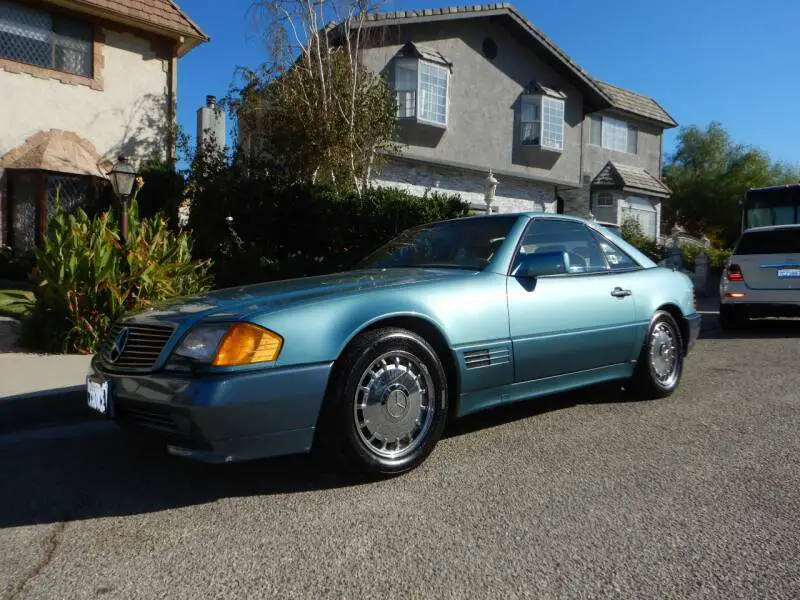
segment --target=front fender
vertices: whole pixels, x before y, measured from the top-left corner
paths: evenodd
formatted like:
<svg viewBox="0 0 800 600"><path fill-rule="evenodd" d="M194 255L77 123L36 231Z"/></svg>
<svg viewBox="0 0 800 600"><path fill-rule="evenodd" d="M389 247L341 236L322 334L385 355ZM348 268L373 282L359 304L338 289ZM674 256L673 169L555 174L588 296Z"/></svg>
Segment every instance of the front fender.
<svg viewBox="0 0 800 600"><path fill-rule="evenodd" d="M278 333L284 338L284 345L275 367L335 361L348 344L363 330L383 320L401 317L412 317L424 319L438 329L451 348L479 341L489 341L508 338L508 317L504 275L488 272L484 272L462 278L449 278L399 289L382 289L311 303L253 317L253 321Z"/></svg>

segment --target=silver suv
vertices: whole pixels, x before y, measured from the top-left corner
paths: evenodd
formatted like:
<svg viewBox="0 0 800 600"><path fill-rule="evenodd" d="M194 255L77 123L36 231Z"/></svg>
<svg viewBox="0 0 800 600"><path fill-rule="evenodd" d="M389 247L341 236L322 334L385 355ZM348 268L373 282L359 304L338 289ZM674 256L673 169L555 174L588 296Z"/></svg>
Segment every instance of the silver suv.
<svg viewBox="0 0 800 600"><path fill-rule="evenodd" d="M747 230L742 234L722 275L720 283L720 327L725 328L736 328L746 325L750 317L773 317L800 316L800 224L775 226L755 227Z"/></svg>

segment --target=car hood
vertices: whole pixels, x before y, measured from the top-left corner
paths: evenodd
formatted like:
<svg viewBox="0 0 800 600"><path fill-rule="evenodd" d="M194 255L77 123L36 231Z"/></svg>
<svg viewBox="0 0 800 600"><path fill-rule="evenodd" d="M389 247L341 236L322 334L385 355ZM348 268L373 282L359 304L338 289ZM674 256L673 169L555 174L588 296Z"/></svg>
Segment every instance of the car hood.
<svg viewBox="0 0 800 600"><path fill-rule="evenodd" d="M173 324L206 320L226 321L244 319L250 315L284 309L295 305L395 286L415 285L445 278L474 276L475 272L461 269L437 269L410 268L406 269L379 269L352 271L327 275L269 282L219 290L205 294L175 299L157 304L132 314L128 320L135 322Z"/></svg>

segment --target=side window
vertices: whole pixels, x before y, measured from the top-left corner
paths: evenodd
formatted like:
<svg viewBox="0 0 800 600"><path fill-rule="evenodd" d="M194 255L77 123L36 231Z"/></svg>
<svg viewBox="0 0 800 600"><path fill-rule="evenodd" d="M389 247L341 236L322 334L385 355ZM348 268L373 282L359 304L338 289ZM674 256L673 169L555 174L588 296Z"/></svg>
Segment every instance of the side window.
<svg viewBox="0 0 800 600"><path fill-rule="evenodd" d="M604 272L608 271L608 266L596 241L587 227L580 222L547 218L549 219L535 219L528 226L523 236L519 251L514 262L514 270L525 255L558 252L565 253L566 269L567 274L579 274Z"/></svg>
<svg viewBox="0 0 800 600"><path fill-rule="evenodd" d="M603 236L593 231L591 233L596 239L607 261L609 266L612 271L627 270L639 268L641 266L616 245Z"/></svg>

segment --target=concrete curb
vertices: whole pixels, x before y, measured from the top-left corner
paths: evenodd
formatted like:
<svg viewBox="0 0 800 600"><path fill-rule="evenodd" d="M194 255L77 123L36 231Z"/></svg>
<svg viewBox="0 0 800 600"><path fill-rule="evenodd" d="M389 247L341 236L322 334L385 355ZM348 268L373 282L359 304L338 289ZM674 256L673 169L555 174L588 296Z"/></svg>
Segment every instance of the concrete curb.
<svg viewBox="0 0 800 600"><path fill-rule="evenodd" d="M0 434L32 429L77 423L97 418L88 406L86 400L86 392L83 386L72 387L0 398Z"/></svg>

